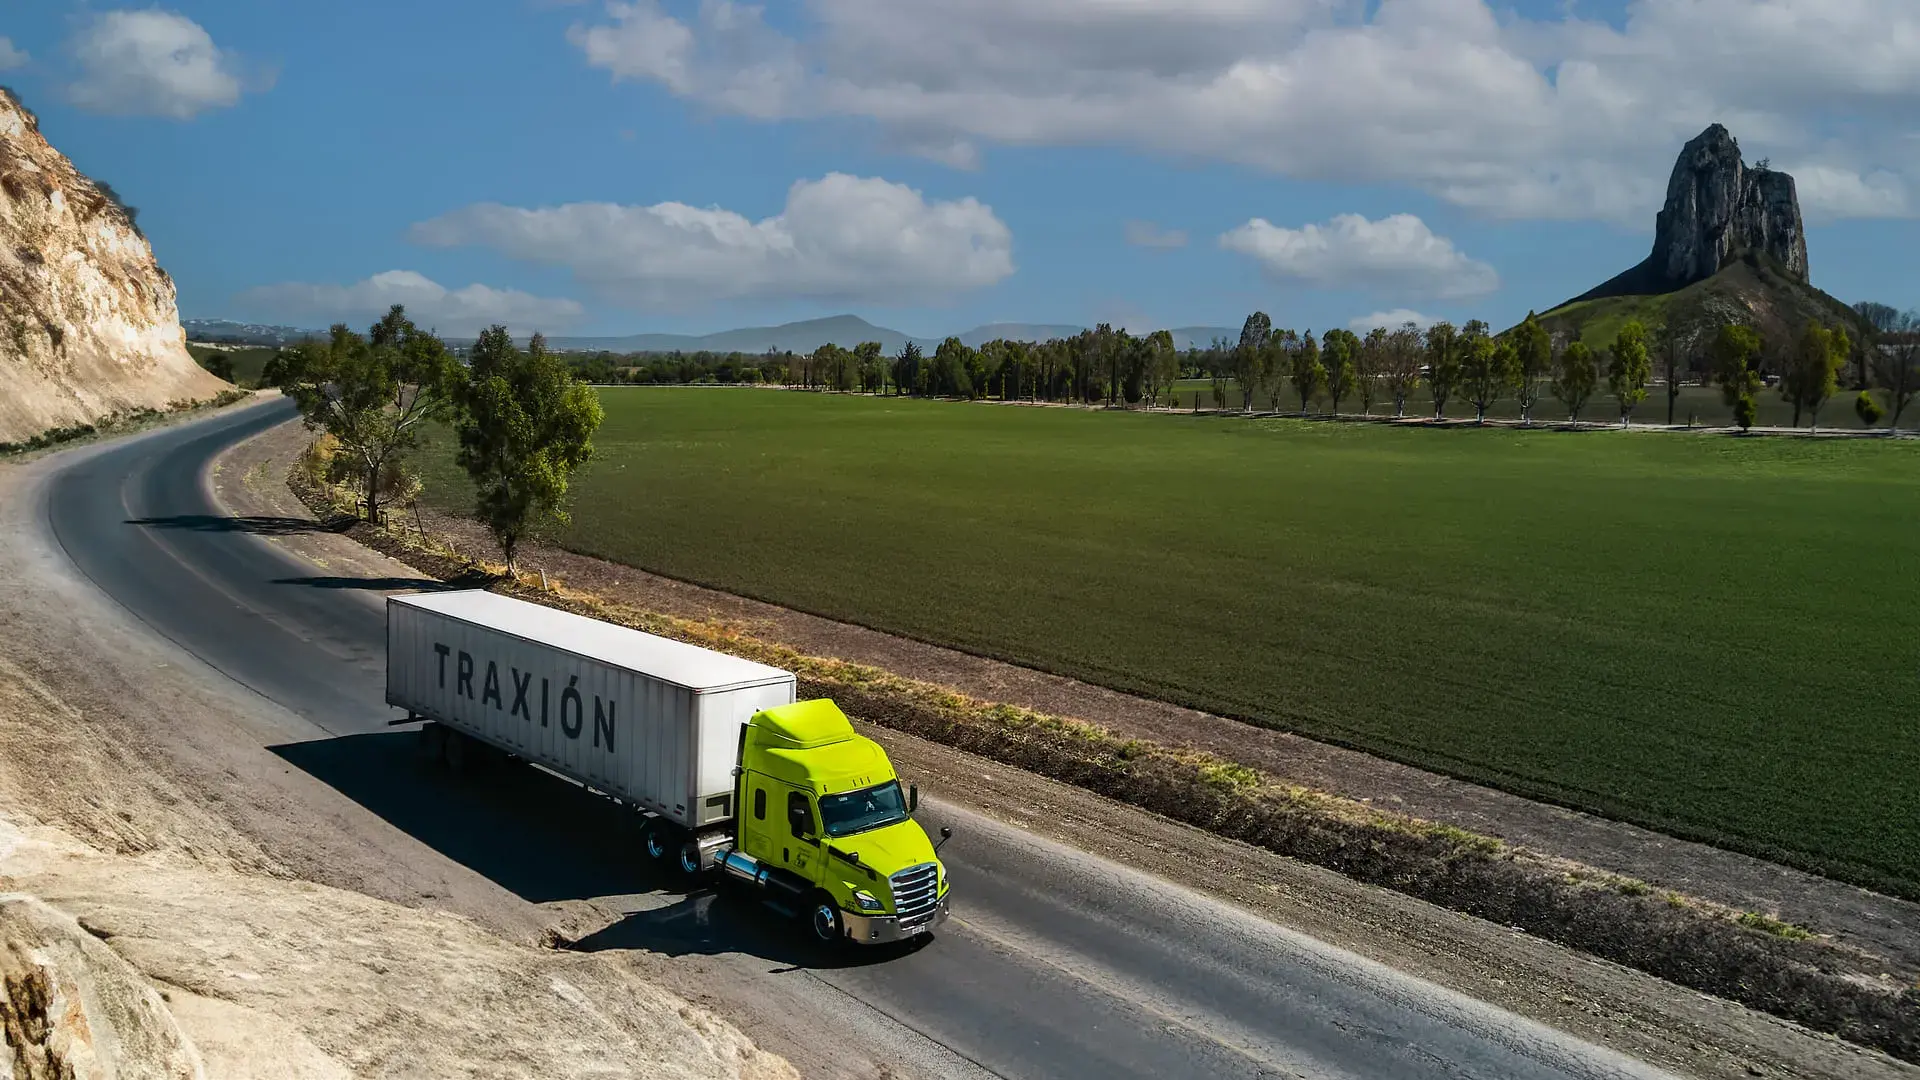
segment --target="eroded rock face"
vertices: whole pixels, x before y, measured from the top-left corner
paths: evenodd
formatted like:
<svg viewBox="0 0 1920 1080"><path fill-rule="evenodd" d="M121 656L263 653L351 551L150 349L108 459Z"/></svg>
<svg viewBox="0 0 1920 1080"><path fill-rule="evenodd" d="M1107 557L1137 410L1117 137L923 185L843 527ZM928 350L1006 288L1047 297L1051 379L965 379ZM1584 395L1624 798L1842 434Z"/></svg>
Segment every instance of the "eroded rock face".
<svg viewBox="0 0 1920 1080"><path fill-rule="evenodd" d="M1671 175L1665 206L1658 216L1656 239L1649 267L1663 277L1665 287L1676 289L1714 275L1734 253L1753 248L1773 258L1797 281L1809 280L1805 233L1793 179L1789 174L1744 166L1737 142L1723 125L1714 124L1684 147Z"/></svg>
<svg viewBox="0 0 1920 1080"><path fill-rule="evenodd" d="M228 386L200 368L186 351L173 282L157 264L149 244L116 202L44 139L34 116L9 92L0 87L0 442L19 441L51 428L94 422L113 413L211 398Z"/></svg>

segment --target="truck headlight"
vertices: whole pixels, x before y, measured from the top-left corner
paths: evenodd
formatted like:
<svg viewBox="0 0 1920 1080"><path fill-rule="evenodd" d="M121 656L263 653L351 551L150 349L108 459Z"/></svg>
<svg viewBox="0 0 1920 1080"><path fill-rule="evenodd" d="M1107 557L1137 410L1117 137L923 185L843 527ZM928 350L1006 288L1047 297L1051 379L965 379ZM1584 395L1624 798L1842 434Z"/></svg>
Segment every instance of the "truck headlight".
<svg viewBox="0 0 1920 1080"><path fill-rule="evenodd" d="M863 911L874 912L883 911L883 904L876 897L864 890L858 890L853 893L854 903Z"/></svg>

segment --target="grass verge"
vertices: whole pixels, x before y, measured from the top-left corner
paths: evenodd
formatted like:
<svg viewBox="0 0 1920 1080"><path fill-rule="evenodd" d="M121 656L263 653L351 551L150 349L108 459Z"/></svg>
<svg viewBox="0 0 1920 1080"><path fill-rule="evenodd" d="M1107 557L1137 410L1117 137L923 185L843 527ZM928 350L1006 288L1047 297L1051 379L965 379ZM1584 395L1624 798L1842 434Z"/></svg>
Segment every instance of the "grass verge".
<svg viewBox="0 0 1920 1080"><path fill-rule="evenodd" d="M684 619L634 608L552 583L545 589L508 578L498 566L476 562L409 528L346 523L354 497L320 482L325 462L311 453L289 472L288 485L314 512L360 542L441 580L484 584L498 592L795 671L801 697L830 697L859 719L997 761L1381 887L1525 932L1920 1064L1920 989L1881 976L1875 960L1766 913L1740 911L1446 825L1384 811L1364 803L1277 780L1238 763L1136 739L1123 739L1097 725L967 696L941 686L836 659L806 655L723 622Z"/></svg>

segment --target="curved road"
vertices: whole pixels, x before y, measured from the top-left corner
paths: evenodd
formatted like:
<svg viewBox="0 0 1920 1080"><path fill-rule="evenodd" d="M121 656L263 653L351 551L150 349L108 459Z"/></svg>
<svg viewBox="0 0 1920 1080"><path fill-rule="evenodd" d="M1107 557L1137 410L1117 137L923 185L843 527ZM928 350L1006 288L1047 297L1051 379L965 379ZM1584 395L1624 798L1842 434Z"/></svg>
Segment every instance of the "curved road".
<svg viewBox="0 0 1920 1080"><path fill-rule="evenodd" d="M792 950L788 929L758 905L662 889L638 864L606 859L599 832L612 827L597 801L532 769L480 786L428 777L407 761L408 734L385 726L383 583L324 577L269 541L294 522L233 521L217 506L203 482L208 463L222 448L290 418L290 405L273 402L162 431L74 458L48 481L44 509L55 537L84 574L139 619L226 675L311 723L311 739L272 749L417 838L532 903L591 898L629 913L625 920L580 943L581 948L645 948L659 953L748 958L751 978L774 979L802 969L796 992L840 1000L851 1025L904 1026L926 1050L921 1066L944 1073L1017 1077L1216 1077L1439 1078L1653 1077L1663 1073L1304 937L1165 883L932 803L931 812L962 824L945 853L956 879L955 920L931 945L879 961L862 954L830 964Z"/></svg>

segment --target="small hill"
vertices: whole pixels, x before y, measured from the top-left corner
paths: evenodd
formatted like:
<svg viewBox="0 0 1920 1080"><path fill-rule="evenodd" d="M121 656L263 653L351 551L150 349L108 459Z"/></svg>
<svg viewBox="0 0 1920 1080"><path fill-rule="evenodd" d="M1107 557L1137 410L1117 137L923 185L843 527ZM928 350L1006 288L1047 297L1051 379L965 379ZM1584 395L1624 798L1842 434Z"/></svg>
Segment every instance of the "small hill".
<svg viewBox="0 0 1920 1080"><path fill-rule="evenodd" d="M52 429L94 423L110 415L215 397L230 386L202 369L189 354L178 315L175 286L157 262L133 215L109 188L85 176L43 137L36 117L10 91L0 87L0 442L21 442Z"/></svg>
<svg viewBox="0 0 1920 1080"><path fill-rule="evenodd" d="M1581 340L1597 350L1611 344L1624 324L1635 319L1650 328L1674 317L1714 324L1736 322L1754 326L1770 342L1788 342L1809 321L1843 325L1856 334L1863 332L1858 315L1842 301L1786 273L1783 268L1763 254L1750 250L1739 253L1715 275L1670 292L1592 296L1572 301L1539 316L1549 331Z"/></svg>
<svg viewBox="0 0 1920 1080"><path fill-rule="evenodd" d="M1578 337L1596 348L1610 342L1624 323L1637 319L1650 326L1672 318L1753 324L1769 341L1787 341L1810 319L1862 330L1857 315L1845 304L1810 284L1805 232L1793 177L1767 167L1745 165L1737 142L1726 128L1715 123L1683 147L1671 174L1665 203L1658 216L1653 250L1646 260L1540 317L1550 330Z"/></svg>

